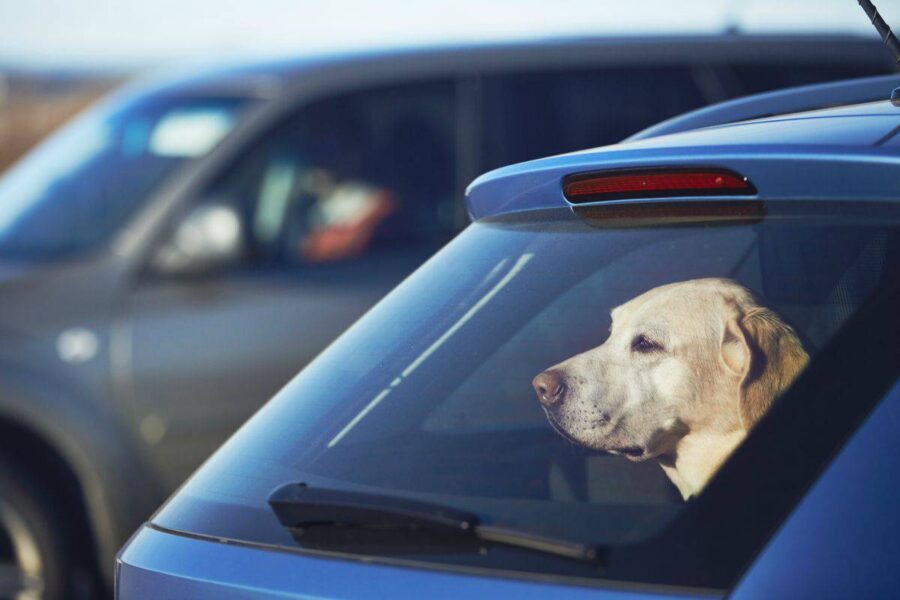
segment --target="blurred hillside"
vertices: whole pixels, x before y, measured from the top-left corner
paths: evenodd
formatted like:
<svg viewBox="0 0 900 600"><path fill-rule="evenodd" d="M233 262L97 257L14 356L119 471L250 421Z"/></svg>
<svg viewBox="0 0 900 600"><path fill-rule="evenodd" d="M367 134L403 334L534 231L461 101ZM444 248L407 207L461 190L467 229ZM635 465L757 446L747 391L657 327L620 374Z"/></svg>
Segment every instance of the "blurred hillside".
<svg viewBox="0 0 900 600"><path fill-rule="evenodd" d="M19 157L44 137L81 110L118 85L125 79L119 76L71 73L67 72L6 70L0 69L0 174Z"/></svg>

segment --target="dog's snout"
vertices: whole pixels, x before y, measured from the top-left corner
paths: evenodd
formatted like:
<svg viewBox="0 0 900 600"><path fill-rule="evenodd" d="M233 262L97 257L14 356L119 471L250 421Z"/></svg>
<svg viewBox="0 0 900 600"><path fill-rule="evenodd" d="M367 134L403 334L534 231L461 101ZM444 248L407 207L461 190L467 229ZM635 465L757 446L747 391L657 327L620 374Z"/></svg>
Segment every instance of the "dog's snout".
<svg viewBox="0 0 900 600"><path fill-rule="evenodd" d="M549 370L537 375L533 380L533 386L542 405L549 407L561 400L565 394L566 388L564 377L559 371Z"/></svg>

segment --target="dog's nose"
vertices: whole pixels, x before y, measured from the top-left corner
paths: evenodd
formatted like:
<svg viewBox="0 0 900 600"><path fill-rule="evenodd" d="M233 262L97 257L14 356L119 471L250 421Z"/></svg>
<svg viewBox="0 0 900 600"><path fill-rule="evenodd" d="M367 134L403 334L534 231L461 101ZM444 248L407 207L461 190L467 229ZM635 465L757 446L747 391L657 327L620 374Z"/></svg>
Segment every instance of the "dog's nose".
<svg viewBox="0 0 900 600"><path fill-rule="evenodd" d="M565 393L566 389L564 378L560 372L551 370L538 374L533 380L533 386L542 405L549 407L561 400Z"/></svg>

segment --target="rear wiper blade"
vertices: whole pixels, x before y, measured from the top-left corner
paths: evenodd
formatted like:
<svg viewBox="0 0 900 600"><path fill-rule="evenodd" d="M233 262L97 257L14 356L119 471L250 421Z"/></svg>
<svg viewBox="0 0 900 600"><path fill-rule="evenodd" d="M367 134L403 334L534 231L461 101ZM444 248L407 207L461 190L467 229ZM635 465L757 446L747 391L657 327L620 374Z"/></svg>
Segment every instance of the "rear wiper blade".
<svg viewBox="0 0 900 600"><path fill-rule="evenodd" d="M478 523L478 517L470 513L410 499L311 486L304 483L289 483L278 488L268 498L269 503L283 525L289 527L300 528L323 524L336 525L351 525L381 527L396 527L420 525L452 530L469 531Z"/></svg>
<svg viewBox="0 0 900 600"><path fill-rule="evenodd" d="M593 546L570 540L545 536L505 526L482 524L476 514L437 504L399 497L311 486L304 483L289 483L278 488L269 496L268 501L282 525L301 536L306 528L324 526L373 528L383 530L422 529L445 533L454 533L474 540L511 546L589 562L598 561L598 549Z"/></svg>

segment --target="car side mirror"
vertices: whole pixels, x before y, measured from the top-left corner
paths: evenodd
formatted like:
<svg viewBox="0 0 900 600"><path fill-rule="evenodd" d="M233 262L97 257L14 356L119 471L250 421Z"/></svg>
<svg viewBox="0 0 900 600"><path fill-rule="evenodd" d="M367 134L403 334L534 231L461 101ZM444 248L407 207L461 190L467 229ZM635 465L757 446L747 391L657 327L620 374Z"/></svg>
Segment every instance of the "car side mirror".
<svg viewBox="0 0 900 600"><path fill-rule="evenodd" d="M205 204L195 208L178 224L170 238L157 252L152 261L153 270L161 274L172 275L198 274L235 263L241 258L244 250L242 224L240 217L234 208L225 204Z"/></svg>

